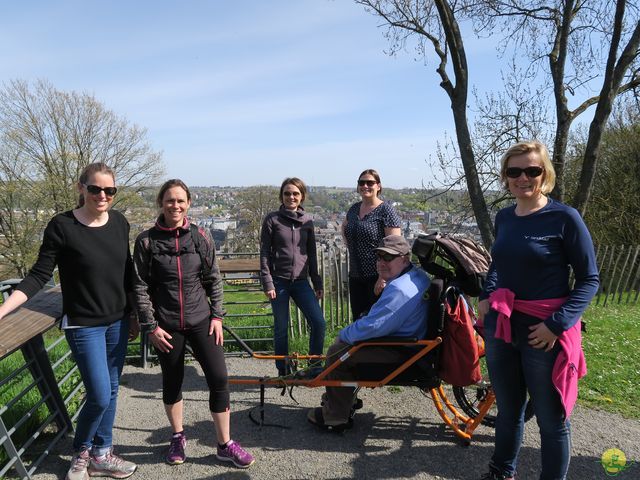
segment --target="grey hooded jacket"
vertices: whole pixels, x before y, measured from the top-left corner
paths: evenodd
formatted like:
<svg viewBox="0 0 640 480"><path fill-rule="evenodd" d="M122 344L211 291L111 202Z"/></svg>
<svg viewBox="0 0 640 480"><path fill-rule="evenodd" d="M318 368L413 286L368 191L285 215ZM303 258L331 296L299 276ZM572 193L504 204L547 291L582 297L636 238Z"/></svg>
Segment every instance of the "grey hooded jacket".
<svg viewBox="0 0 640 480"><path fill-rule="evenodd" d="M273 279L274 277L291 281L310 277L315 291L323 290L322 280L318 272L314 226L311 216L300 207L295 211L290 211L281 206L279 210L268 214L263 221L261 232L260 253L260 276L264 292L274 289Z"/></svg>

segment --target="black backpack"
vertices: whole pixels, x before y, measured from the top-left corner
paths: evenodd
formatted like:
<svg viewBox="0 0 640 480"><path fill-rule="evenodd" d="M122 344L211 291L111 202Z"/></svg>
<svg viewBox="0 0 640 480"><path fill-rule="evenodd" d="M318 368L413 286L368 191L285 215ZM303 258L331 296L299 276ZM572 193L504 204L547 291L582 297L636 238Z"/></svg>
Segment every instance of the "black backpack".
<svg viewBox="0 0 640 480"><path fill-rule="evenodd" d="M455 281L465 294L474 297L478 296L482 291L491 260L490 254L481 244L469 238L437 233L419 236L413 243L412 251L418 258L423 269L429 273L446 281Z"/></svg>

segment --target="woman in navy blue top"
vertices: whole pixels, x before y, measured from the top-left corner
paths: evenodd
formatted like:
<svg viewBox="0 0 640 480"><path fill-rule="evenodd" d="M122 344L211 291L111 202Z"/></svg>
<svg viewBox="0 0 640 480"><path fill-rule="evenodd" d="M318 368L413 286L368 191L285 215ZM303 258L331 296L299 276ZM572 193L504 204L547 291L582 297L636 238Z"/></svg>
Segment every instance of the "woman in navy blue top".
<svg viewBox="0 0 640 480"><path fill-rule="evenodd" d="M401 218L391 204L379 198L382 188L379 173L372 169L367 169L361 173L357 182L357 190L363 200L352 205L348 211L342 228L349 252L349 285L350 301L353 321L367 313L384 287L384 281L378 278L375 249L383 238L389 235L401 235Z"/></svg>
<svg viewBox="0 0 640 480"><path fill-rule="evenodd" d="M552 380L552 371L562 347L558 337L576 325L598 288L598 272L592 240L582 219L576 210L548 197L555 183L555 173L546 147L538 141L518 143L509 148L502 159L501 178L504 185L515 197L516 204L498 211L495 221L495 242L492 249L492 263L478 309L486 334L486 359L498 407L494 452L490 464L490 472L483 479L512 479L515 475L517 459L522 439L527 391L531 397L540 431L542 467L539 479L565 479L570 459L570 425L559 394ZM498 289L507 289L515 296L515 300L538 308L542 300L559 305L550 315L534 316L523 313L515 306L507 323L511 337L510 341L497 334L498 312L489 305L496 305L490 295ZM571 269L576 279L572 288L569 281Z"/></svg>

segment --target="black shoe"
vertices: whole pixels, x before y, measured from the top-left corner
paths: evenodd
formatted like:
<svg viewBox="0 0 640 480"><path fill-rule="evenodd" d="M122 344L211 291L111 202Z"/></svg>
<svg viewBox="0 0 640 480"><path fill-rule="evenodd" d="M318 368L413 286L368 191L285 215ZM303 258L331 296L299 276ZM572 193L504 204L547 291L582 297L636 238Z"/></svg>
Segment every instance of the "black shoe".
<svg viewBox="0 0 640 480"><path fill-rule="evenodd" d="M514 480L514 477L500 474L490 471L481 477L480 480Z"/></svg>
<svg viewBox="0 0 640 480"><path fill-rule="evenodd" d="M322 373L323 369L322 367L313 367L301 370L298 370L294 375L294 379L306 380L310 380L315 378Z"/></svg>
<svg viewBox="0 0 640 480"><path fill-rule="evenodd" d="M331 432L336 433L340 433L347 429L353 428L353 420L349 419L346 423L326 424L324 419L322 411L322 407L316 407L308 411L307 418L309 422L318 427Z"/></svg>

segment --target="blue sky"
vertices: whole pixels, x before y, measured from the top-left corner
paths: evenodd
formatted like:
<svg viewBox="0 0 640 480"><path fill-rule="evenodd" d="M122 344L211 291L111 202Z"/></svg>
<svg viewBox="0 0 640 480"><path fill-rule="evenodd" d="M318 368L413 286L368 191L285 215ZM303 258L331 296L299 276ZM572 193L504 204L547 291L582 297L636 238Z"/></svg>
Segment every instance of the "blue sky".
<svg viewBox="0 0 640 480"><path fill-rule="evenodd" d="M298 176L311 185L352 186L363 168L377 168L386 187L419 187L433 176L426 162L453 127L448 99L439 86L432 57L426 67L411 50L393 57L384 54L388 46L380 21L349 0L198 1L39 1L4 2L0 11L0 81L47 79L58 89L89 92L120 116L147 129L152 148L162 151L168 177L180 177L191 185L278 185L285 176ZM472 72L471 82L480 86L498 81L498 72L492 67L497 53L489 41L467 43Z"/></svg>

